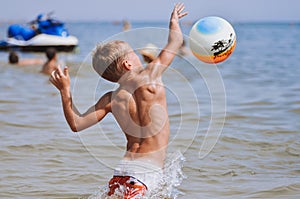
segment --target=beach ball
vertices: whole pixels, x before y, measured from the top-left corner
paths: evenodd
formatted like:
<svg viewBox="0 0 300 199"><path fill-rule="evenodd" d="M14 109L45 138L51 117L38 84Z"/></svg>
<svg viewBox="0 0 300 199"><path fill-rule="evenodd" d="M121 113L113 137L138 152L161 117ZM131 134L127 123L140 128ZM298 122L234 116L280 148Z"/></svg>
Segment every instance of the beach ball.
<svg viewBox="0 0 300 199"><path fill-rule="evenodd" d="M224 19L216 16L209 16L199 20L195 23L190 31L189 36L189 45L191 50L196 57L200 60L206 63L218 63L223 61L227 59L231 55L235 48L236 44L236 35L234 30L231 24Z"/></svg>

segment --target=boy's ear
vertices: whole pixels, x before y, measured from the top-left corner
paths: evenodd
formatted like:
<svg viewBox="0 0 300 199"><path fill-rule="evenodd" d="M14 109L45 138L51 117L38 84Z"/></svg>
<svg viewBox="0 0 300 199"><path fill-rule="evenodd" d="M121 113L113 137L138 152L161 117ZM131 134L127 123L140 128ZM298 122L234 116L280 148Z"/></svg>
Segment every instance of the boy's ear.
<svg viewBox="0 0 300 199"><path fill-rule="evenodd" d="M127 70L131 70L132 69L132 65L129 61L128 63L128 60L124 60L122 63L123 67Z"/></svg>

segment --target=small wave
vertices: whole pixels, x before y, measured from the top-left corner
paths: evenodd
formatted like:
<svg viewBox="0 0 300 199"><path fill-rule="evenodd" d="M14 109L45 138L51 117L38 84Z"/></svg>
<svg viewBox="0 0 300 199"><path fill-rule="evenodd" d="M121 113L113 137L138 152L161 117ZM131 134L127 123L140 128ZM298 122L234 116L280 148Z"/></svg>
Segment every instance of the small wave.
<svg viewBox="0 0 300 199"><path fill-rule="evenodd" d="M241 103L241 105L248 106L269 106L274 104L274 103L266 101L252 101L254 102Z"/></svg>
<svg viewBox="0 0 300 199"><path fill-rule="evenodd" d="M261 191L255 193L251 195L251 197L260 198L299 198L295 196L300 196L298 195L300 192L300 184L291 184L289 185L276 187L269 190Z"/></svg>
<svg viewBox="0 0 300 199"><path fill-rule="evenodd" d="M296 113L300 114L300 108L295 108L297 109L292 109L288 111L290 112Z"/></svg>
<svg viewBox="0 0 300 199"><path fill-rule="evenodd" d="M47 129L50 127L46 127L41 125L38 126L30 124L23 124L17 123L7 122L3 122L2 121L3 125L8 126L20 128L24 129L22 128L33 129Z"/></svg>
<svg viewBox="0 0 300 199"><path fill-rule="evenodd" d="M222 176L238 176L238 174L233 170L229 171L228 171L222 174Z"/></svg>
<svg viewBox="0 0 300 199"><path fill-rule="evenodd" d="M300 154L300 149L299 151L300 147L300 143L294 143L290 145L286 148L285 152L292 156L298 156L299 158Z"/></svg>
<svg viewBox="0 0 300 199"><path fill-rule="evenodd" d="M0 100L0 104L18 104L22 102L15 100Z"/></svg>
<svg viewBox="0 0 300 199"><path fill-rule="evenodd" d="M14 151L17 150L27 150L25 149L29 150L27 149L33 149L36 147L34 145L30 144L25 144L21 145L14 145L8 146L9 149Z"/></svg>
<svg viewBox="0 0 300 199"><path fill-rule="evenodd" d="M234 120L243 120L248 118L248 116L241 115L235 114L230 114L232 115L227 115L226 117L226 121L232 120L236 121Z"/></svg>
<svg viewBox="0 0 300 199"><path fill-rule="evenodd" d="M2 157L6 157L9 156L7 157L14 155L6 150L2 150L4 149L0 150L0 156Z"/></svg>

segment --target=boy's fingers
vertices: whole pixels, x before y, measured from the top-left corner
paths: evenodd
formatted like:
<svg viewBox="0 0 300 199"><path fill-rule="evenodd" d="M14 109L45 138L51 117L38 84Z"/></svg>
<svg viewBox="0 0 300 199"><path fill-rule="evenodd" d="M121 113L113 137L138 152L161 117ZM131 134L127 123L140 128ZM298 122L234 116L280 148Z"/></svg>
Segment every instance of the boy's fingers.
<svg viewBox="0 0 300 199"><path fill-rule="evenodd" d="M189 13L187 12L180 14L179 17L180 18L185 16Z"/></svg>
<svg viewBox="0 0 300 199"><path fill-rule="evenodd" d="M53 83L55 79L55 76L56 70L53 70L50 76L49 80Z"/></svg>
<svg viewBox="0 0 300 199"><path fill-rule="evenodd" d="M173 12L177 12L178 11L179 3L176 3L174 7Z"/></svg>
<svg viewBox="0 0 300 199"><path fill-rule="evenodd" d="M177 9L179 3L176 3L174 7L174 10Z"/></svg>
<svg viewBox="0 0 300 199"><path fill-rule="evenodd" d="M176 15L179 17L177 18L181 18L187 15L188 13L189 12L180 13L184 11L185 7L184 3L178 3L176 4L175 5L173 12L177 14Z"/></svg>
<svg viewBox="0 0 300 199"><path fill-rule="evenodd" d="M50 78L51 79L55 78L54 77L55 71L54 69L51 73Z"/></svg>
<svg viewBox="0 0 300 199"><path fill-rule="evenodd" d="M65 72L63 72L65 76L66 76L70 75L68 73L68 68L69 67L65 66L64 71Z"/></svg>
<svg viewBox="0 0 300 199"><path fill-rule="evenodd" d="M51 74L50 79L49 77L49 81L53 84L56 85L55 73L54 75L55 71L54 70Z"/></svg>
<svg viewBox="0 0 300 199"><path fill-rule="evenodd" d="M183 11L185 7L183 3L179 4L177 8L178 12L179 12Z"/></svg>
<svg viewBox="0 0 300 199"><path fill-rule="evenodd" d="M61 77L62 75L63 77L63 73L60 67L58 67L57 70L57 75Z"/></svg>

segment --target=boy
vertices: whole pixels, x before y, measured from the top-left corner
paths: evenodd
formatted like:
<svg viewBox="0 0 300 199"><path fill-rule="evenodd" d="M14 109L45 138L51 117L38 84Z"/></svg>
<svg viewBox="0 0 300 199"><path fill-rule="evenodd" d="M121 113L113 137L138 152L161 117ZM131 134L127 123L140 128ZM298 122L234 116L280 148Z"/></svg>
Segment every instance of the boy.
<svg viewBox="0 0 300 199"><path fill-rule="evenodd" d="M168 42L157 57L144 68L138 56L126 42L122 41L112 41L97 47L93 58L93 66L96 72L105 79L119 84L119 88L102 96L97 103L93 106L84 114L79 113L72 103L72 98L70 92L70 80L67 66L63 71L59 68L51 74L50 80L57 88L61 94L63 110L67 121L71 129L75 132L82 130L91 126L102 120L107 113L112 113L125 135L127 140L127 149L123 159L114 171L114 175L109 184L108 196L118 193L122 193L124 198L131 198L145 195L145 193L157 188L162 172L170 130L166 103L165 90L161 78L162 74L172 62L178 50L182 44L183 38L180 26L178 20L186 15L183 4L176 4L170 18Z"/></svg>

